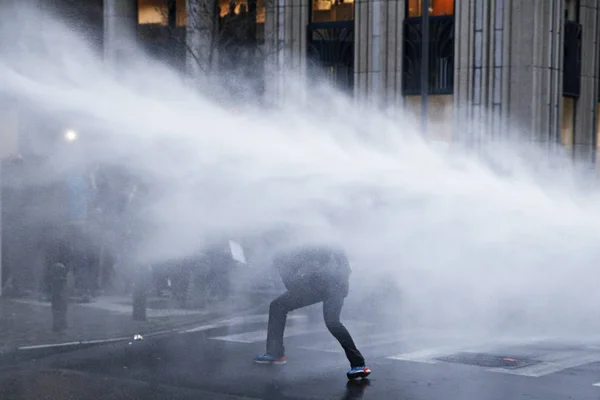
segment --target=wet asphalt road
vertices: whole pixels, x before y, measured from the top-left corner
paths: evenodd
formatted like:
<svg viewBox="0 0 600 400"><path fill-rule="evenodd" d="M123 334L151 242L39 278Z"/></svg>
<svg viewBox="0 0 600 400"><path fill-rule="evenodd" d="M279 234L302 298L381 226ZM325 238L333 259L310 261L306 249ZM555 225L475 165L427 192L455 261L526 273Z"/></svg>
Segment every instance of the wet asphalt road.
<svg viewBox="0 0 600 400"><path fill-rule="evenodd" d="M137 399L210 399L214 400L275 399L390 399L431 400L436 399L495 400L518 399L600 399L600 387L593 385L600 382L600 346L591 343L522 339L477 341L444 333L423 331L407 332L382 330L362 321L346 321L359 346L366 356L373 371L369 380L348 383L345 374L348 366L343 354L319 321L315 326L299 316L290 320L286 341L288 364L284 366L252 365L252 356L264 349L266 315L247 317L201 325L187 332L99 346L6 367L0 373L0 399L20 400Z"/></svg>

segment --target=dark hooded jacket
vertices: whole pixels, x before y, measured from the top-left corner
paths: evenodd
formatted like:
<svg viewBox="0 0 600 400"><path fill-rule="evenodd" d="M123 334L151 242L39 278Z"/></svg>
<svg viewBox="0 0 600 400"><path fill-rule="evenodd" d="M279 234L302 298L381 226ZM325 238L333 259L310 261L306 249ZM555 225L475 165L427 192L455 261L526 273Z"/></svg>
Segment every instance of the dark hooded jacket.
<svg viewBox="0 0 600 400"><path fill-rule="evenodd" d="M289 291L302 291L315 294L324 298L340 295L346 297L349 291L349 278L352 271L345 251L334 247L326 246L306 246L292 249L278 254L274 259L274 263L279 272L284 284Z"/></svg>

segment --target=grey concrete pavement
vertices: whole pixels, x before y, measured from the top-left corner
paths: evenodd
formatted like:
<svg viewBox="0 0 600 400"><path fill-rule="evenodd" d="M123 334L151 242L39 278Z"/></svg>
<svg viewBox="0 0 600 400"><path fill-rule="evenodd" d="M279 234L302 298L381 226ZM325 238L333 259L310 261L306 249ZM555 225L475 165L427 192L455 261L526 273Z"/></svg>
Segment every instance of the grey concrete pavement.
<svg viewBox="0 0 600 400"><path fill-rule="evenodd" d="M88 303L70 303L67 315L68 327L63 333L52 332L52 315L50 303L28 299L14 299L0 298L0 354L10 353L18 349L24 349L54 346L64 344L110 340L131 337L136 334L147 334L176 329L223 315L228 315L254 306L237 299L210 303L200 309L182 309L166 299L156 298L148 300L147 321L134 321L132 317L132 297L122 296L105 296Z"/></svg>
<svg viewBox="0 0 600 400"><path fill-rule="evenodd" d="M381 330L374 324L357 319L344 320L373 371L367 386L358 382L348 387L345 375L348 366L343 353L321 322L312 323L302 313L291 313L286 333L287 366L253 365L252 356L264 350L267 315L263 313L204 322L175 334L152 337L142 341L110 344L19 365L18 369L6 370L0 374L0 397L9 392L14 400L43 398L35 394L60 384L61 390L53 392L51 399L86 399L90 396L103 399L264 399L268 400L317 399L399 399L422 400L445 399L485 400L528 399L552 400L565 399L600 399L600 343L587 340L570 340L554 338L468 336L463 333L439 332L428 330ZM83 385L89 386L91 392L76 389ZM105 385L115 385L113 390Z"/></svg>

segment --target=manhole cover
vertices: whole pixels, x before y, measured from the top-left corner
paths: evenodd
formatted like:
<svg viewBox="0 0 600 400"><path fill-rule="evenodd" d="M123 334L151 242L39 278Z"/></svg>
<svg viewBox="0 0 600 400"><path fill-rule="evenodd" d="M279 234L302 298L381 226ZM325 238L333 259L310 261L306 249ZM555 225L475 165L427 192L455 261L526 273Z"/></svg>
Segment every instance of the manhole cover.
<svg viewBox="0 0 600 400"><path fill-rule="evenodd" d="M440 361L485 367L490 368L496 368L515 369L538 364L539 361L507 356L502 356L474 353L460 353L438 358L436 359Z"/></svg>

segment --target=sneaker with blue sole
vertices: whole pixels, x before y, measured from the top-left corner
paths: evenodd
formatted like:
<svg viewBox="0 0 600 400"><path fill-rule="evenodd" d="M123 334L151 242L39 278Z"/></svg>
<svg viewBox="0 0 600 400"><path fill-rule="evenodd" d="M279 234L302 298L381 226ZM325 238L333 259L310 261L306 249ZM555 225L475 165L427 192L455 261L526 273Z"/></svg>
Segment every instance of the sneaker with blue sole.
<svg viewBox="0 0 600 400"><path fill-rule="evenodd" d="M347 372L347 376L349 380L360 378L365 378L371 374L371 371L369 367L365 366L360 366L358 367L353 367Z"/></svg>
<svg viewBox="0 0 600 400"><path fill-rule="evenodd" d="M260 364L268 364L283 365L287 363L285 356L279 357L275 357L271 355L267 354L261 354L263 355L259 355L254 358L254 362Z"/></svg>

